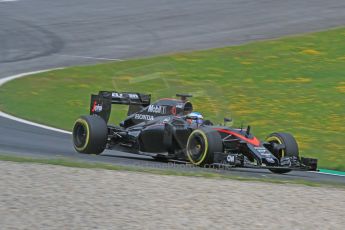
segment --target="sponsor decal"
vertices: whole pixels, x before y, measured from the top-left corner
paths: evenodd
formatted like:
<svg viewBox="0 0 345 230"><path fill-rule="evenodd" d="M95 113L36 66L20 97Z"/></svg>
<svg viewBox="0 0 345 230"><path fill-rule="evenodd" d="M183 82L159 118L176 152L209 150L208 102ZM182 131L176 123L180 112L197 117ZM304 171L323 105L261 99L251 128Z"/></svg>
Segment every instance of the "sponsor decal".
<svg viewBox="0 0 345 230"><path fill-rule="evenodd" d="M271 154L267 151L265 147L253 147L261 154L259 155L266 156L271 156Z"/></svg>
<svg viewBox="0 0 345 230"><path fill-rule="evenodd" d="M162 114L166 114L166 106L150 105L148 108L148 112L153 113Z"/></svg>
<svg viewBox="0 0 345 230"><path fill-rule="evenodd" d="M95 100L91 111L94 112L100 112L104 109L103 108L101 104L97 104L97 100L96 102Z"/></svg>
<svg viewBox="0 0 345 230"><path fill-rule="evenodd" d="M233 155L228 155L227 158L227 162L231 163L235 163L235 156Z"/></svg>
<svg viewBox="0 0 345 230"><path fill-rule="evenodd" d="M123 98L123 94L121 93L112 93L112 98Z"/></svg>
<svg viewBox="0 0 345 230"><path fill-rule="evenodd" d="M139 99L139 96L136 94L128 94L129 98L132 99Z"/></svg>
<svg viewBox="0 0 345 230"><path fill-rule="evenodd" d="M139 114L135 114L134 118L140 120L154 120L154 117L151 115Z"/></svg>
<svg viewBox="0 0 345 230"><path fill-rule="evenodd" d="M139 96L137 94L131 93L127 94L119 93L114 92L113 94L112 92L112 98L118 98L122 99L120 98L125 98L129 97L131 99L139 99Z"/></svg>

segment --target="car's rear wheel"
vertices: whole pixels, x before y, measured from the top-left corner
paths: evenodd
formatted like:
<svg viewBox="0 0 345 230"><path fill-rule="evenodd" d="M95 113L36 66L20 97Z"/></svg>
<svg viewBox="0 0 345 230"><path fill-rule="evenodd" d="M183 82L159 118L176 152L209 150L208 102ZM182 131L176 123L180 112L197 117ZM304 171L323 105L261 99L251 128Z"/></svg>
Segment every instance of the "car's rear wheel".
<svg viewBox="0 0 345 230"><path fill-rule="evenodd" d="M73 141L74 147L79 153L94 154L99 154L103 152L106 146L108 131L106 122L100 117L96 115L90 115L86 116L82 116L77 119L74 125L73 130Z"/></svg>
<svg viewBox="0 0 345 230"><path fill-rule="evenodd" d="M217 131L207 127L203 127L193 131L188 138L186 147L186 151L187 159L193 164L199 166L204 166L207 164L212 164L214 159L214 152L223 152L223 147L222 140L220 135Z"/></svg>
<svg viewBox="0 0 345 230"><path fill-rule="evenodd" d="M271 151L274 155L276 157L280 160L283 157L295 157L299 158L299 150L298 145L295 139L291 134L287 133L271 133L265 140L273 145L282 145L285 147L281 148L272 148ZM292 170L288 169L270 169L273 173L277 173L281 174L290 172Z"/></svg>

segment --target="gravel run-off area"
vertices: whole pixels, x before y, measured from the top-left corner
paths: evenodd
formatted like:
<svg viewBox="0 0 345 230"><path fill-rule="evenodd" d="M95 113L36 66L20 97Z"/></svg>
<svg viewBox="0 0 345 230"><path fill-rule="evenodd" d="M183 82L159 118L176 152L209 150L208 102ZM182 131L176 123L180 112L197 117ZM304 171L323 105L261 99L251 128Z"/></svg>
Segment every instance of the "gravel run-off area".
<svg viewBox="0 0 345 230"><path fill-rule="evenodd" d="M341 188L317 187L311 187L302 185L278 184L259 182L245 182L233 180L174 176L165 176L143 173L97 169L84 169L40 164L18 163L0 161L0 229L290 229L344 229L345 223L345 190Z"/></svg>

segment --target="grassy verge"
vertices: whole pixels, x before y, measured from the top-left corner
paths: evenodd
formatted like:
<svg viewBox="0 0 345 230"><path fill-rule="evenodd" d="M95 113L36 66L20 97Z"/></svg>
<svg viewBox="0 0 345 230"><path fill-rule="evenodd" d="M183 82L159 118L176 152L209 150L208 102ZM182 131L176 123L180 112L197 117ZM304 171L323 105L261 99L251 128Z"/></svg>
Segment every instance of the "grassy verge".
<svg viewBox="0 0 345 230"><path fill-rule="evenodd" d="M101 163L90 163L79 161L73 161L69 159L65 158L53 159L40 159L21 157L6 155L0 155L0 161L7 161L21 163L34 163L54 165L69 167L79 168L94 169L102 169L120 171L125 171L145 173L149 173L159 175L187 176L217 179L229 179L243 181L254 181L271 183L282 184L297 184L316 187L321 186L333 186L343 188L345 188L344 186L339 184L334 183L319 183L302 180L283 180L263 178L245 177L235 176L227 174L223 174L214 172L188 171L184 171L165 168L165 169L141 167L127 166L116 165Z"/></svg>
<svg viewBox="0 0 345 230"><path fill-rule="evenodd" d="M345 171L345 43L345 27L333 30L274 40L250 43L245 45L161 56L89 66L75 67L44 73L10 82L0 88L0 109L23 118L65 129L71 130L74 121L79 115L88 113L90 93L95 93L100 90L136 91L152 94L154 99L173 96L177 92L185 92L194 94L192 101L196 110L204 112L204 116L219 123L224 116L233 116L236 127L243 123L252 125L254 134L262 138L272 132L281 131L293 133L299 142L302 155L319 158L319 167ZM117 123L125 116L126 107L118 106L113 108L112 121Z"/></svg>

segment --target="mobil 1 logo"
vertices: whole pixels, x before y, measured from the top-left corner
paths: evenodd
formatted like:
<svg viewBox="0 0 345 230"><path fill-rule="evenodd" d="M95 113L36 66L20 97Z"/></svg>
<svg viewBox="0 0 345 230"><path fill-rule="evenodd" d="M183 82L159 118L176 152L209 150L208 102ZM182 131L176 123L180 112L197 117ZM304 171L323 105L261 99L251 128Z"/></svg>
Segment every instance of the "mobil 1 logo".
<svg viewBox="0 0 345 230"><path fill-rule="evenodd" d="M151 113L162 114L166 114L167 108L166 106L152 105L151 104L148 108L148 112Z"/></svg>

